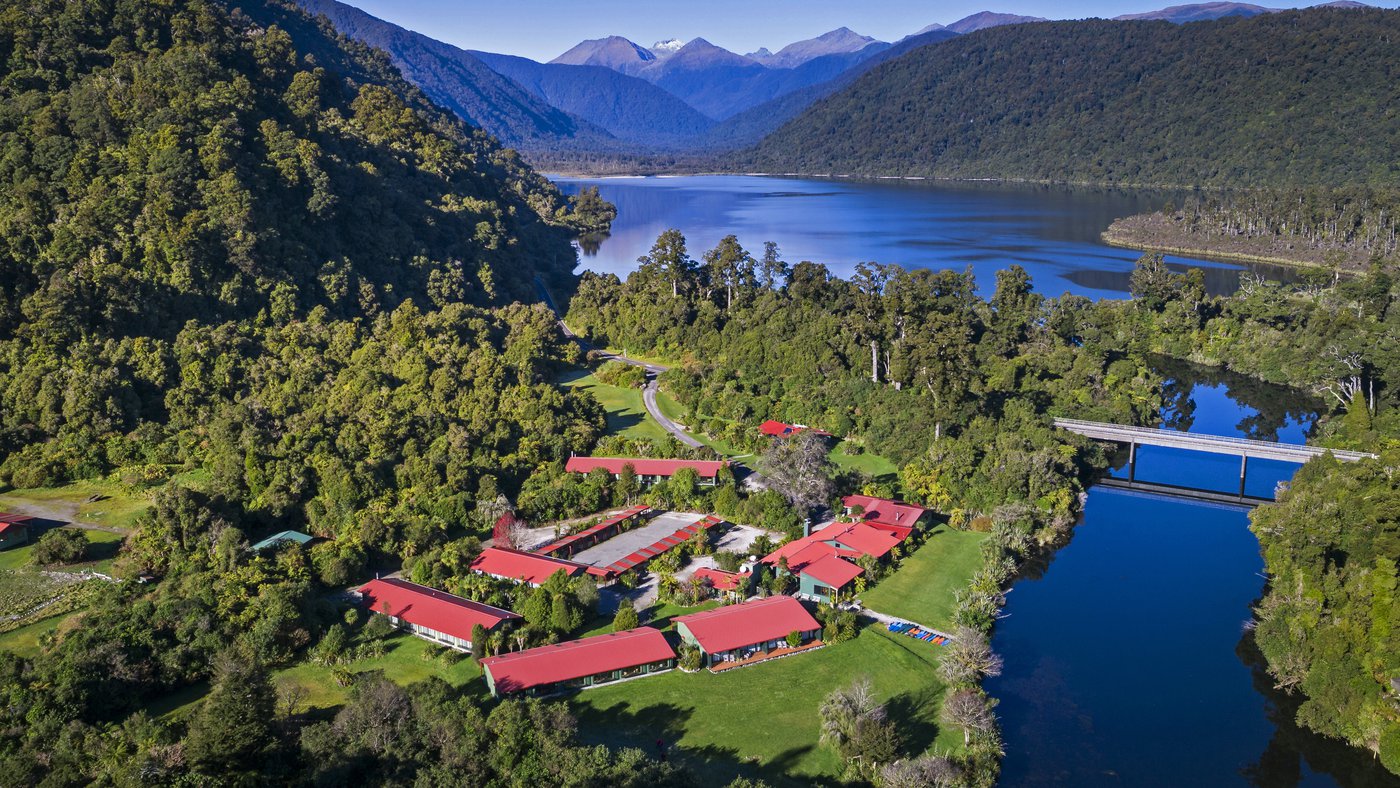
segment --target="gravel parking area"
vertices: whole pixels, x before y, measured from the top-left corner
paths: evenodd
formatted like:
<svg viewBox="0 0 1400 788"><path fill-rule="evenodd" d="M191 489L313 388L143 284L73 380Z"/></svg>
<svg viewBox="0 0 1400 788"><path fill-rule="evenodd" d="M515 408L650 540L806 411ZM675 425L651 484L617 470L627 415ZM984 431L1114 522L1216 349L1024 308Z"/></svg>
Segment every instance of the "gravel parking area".
<svg viewBox="0 0 1400 788"><path fill-rule="evenodd" d="M636 551L649 546L683 528L703 519L705 515L689 513L666 512L654 518L644 526L618 535L602 543L589 548L575 555L572 559L577 562L598 566L606 566Z"/></svg>

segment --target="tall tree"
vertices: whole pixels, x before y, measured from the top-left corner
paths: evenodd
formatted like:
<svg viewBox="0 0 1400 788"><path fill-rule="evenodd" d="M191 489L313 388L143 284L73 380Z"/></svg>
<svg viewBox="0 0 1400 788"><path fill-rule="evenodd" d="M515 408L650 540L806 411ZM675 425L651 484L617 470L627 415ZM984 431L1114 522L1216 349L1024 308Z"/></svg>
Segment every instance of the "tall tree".
<svg viewBox="0 0 1400 788"><path fill-rule="evenodd" d="M662 281L669 283L672 297L678 297L682 291L693 286L697 271L695 263L689 256L684 235L678 229L669 229L661 233L648 254L638 259L641 270Z"/></svg>
<svg viewBox="0 0 1400 788"><path fill-rule="evenodd" d="M758 281L765 289L772 290L782 287L790 274L790 267L781 257L778 246L775 241L766 241L764 245L764 252L758 263Z"/></svg>
<svg viewBox="0 0 1400 788"><path fill-rule="evenodd" d="M227 652L219 658L211 690L191 722L185 744L188 756L201 772L227 778L264 769L276 743L275 730L276 693L265 670L247 654Z"/></svg>
<svg viewBox="0 0 1400 788"><path fill-rule="evenodd" d="M713 286L723 287L726 295L725 306L726 311L733 308L735 290L745 292L751 290L757 283L755 276L755 260L739 243L737 237L731 234L726 236L711 250L705 253L704 257L709 280Z"/></svg>
<svg viewBox="0 0 1400 788"><path fill-rule="evenodd" d="M794 436L775 439L764 454L761 466L771 488L781 494L804 516L809 515L813 509L826 504L830 499L834 488L832 479L833 467L827 455L828 451L825 438L811 430L806 430Z"/></svg>

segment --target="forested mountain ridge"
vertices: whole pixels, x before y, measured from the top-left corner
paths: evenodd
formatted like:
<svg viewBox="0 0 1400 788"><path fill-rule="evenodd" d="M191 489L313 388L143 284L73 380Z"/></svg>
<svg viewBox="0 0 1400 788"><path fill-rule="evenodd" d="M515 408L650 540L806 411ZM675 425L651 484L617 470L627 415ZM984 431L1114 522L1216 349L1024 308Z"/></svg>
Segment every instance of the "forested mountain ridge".
<svg viewBox="0 0 1400 788"><path fill-rule="evenodd" d="M585 144L591 148L608 148L610 135L525 89L463 50L391 24L337 0L298 0L298 4L310 13L326 16L343 35L387 52L403 75L438 103L471 124L494 135L505 144L519 148L544 147L554 148Z"/></svg>
<svg viewBox="0 0 1400 788"><path fill-rule="evenodd" d="M271 3L245 6L244 32L173 28L166 40L142 37L184 14L167 10L146 21L122 13L110 21L92 4L79 3L50 19L10 15L0 33L8 77L0 89L7 152L0 209L8 218L3 228L4 306L0 310L0 335L51 336L171 333L187 320L252 316L276 300L279 310L298 313L320 304L339 314L363 314L368 300L391 306L403 298L455 292L483 304L531 291L530 274L558 275L573 266L564 231L548 226L566 205L557 190L482 135L433 106L379 57L362 48L350 53L300 13ZM297 47L315 59L315 67L303 62Z"/></svg>
<svg viewBox="0 0 1400 788"><path fill-rule="evenodd" d="M527 58L473 51L472 55L499 74L510 79L552 105L594 124L620 140L638 145L668 146L683 142L709 130L715 123L677 97L650 83L601 66L575 66L551 63L541 64Z"/></svg>
<svg viewBox="0 0 1400 788"><path fill-rule="evenodd" d="M534 297L536 275L555 282L569 276L575 260L563 223L606 221L604 205L570 202L494 140L434 106L400 77L384 55L348 41L281 0L41 0L0 2L0 476L0 489L50 487L81 478L151 497L107 570L128 582L87 584L83 607L25 657L0 649L0 784L311 785L435 783L672 785L679 770L638 753L579 746L566 709L533 701L490 708L436 676L407 690L371 671L345 675L333 721L304 714L312 705L280 697L270 671L314 657L321 677L346 660L399 647L335 601L369 563L426 553L492 519L485 510L543 466L593 446L606 420L596 401L550 382L579 352ZM308 549L252 551L257 535L290 527L324 537ZM185 712L166 718L152 706L187 691Z"/></svg>
<svg viewBox="0 0 1400 788"><path fill-rule="evenodd" d="M988 178L1137 184L1246 185L1289 183L1395 183L1400 177L1393 153L1400 141L1394 107L1400 106L1400 11L1325 8L1191 24L1098 21L1022 24L984 30L887 62L814 106L732 163L745 170Z"/></svg>

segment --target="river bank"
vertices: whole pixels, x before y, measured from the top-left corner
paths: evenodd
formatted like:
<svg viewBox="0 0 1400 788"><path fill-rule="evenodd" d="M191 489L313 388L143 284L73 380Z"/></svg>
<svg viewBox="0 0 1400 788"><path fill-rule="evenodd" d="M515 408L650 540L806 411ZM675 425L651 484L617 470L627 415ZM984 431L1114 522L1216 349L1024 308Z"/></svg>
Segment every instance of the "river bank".
<svg viewBox="0 0 1400 788"><path fill-rule="evenodd" d="M1344 271L1356 272L1364 270L1371 257L1369 252L1341 247L1324 247L1304 245L1286 237L1229 236L1192 232L1162 212L1158 211L1118 218L1100 235L1103 242L1111 246L1183 256L1201 256L1245 262L1308 268L1331 267L1334 263Z"/></svg>

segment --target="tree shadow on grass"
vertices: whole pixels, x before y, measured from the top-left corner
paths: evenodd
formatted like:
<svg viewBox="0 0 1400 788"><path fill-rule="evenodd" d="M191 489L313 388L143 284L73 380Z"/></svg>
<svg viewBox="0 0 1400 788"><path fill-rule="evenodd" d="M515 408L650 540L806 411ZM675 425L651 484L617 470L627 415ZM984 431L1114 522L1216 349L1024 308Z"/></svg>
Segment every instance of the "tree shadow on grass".
<svg viewBox="0 0 1400 788"><path fill-rule="evenodd" d="M607 429L609 434L620 434L627 430L642 424L644 420L643 416L639 414L627 413L617 413L609 412L607 415Z"/></svg>
<svg viewBox="0 0 1400 788"><path fill-rule="evenodd" d="M639 704L623 701L603 708L576 703L571 705L580 722L580 739L586 743L640 749L651 757L672 761L695 776L702 785L724 785L739 777L763 781L772 786L808 786L841 784L832 778L807 778L790 774L800 760L815 748L815 744L791 748L762 763L751 757L742 756L736 749L713 745L675 745L685 734L694 710L667 703Z"/></svg>
<svg viewBox="0 0 1400 788"><path fill-rule="evenodd" d="M113 540L115 541L97 542L90 542L87 548L85 562L99 562L115 558L119 551L122 544L122 540Z"/></svg>
<svg viewBox="0 0 1400 788"><path fill-rule="evenodd" d="M886 703L888 718L895 726L902 738L905 752L912 756L926 752L936 741L940 728L933 720L936 716L935 710L941 700L941 692L932 687L924 687L917 691L901 693Z"/></svg>

